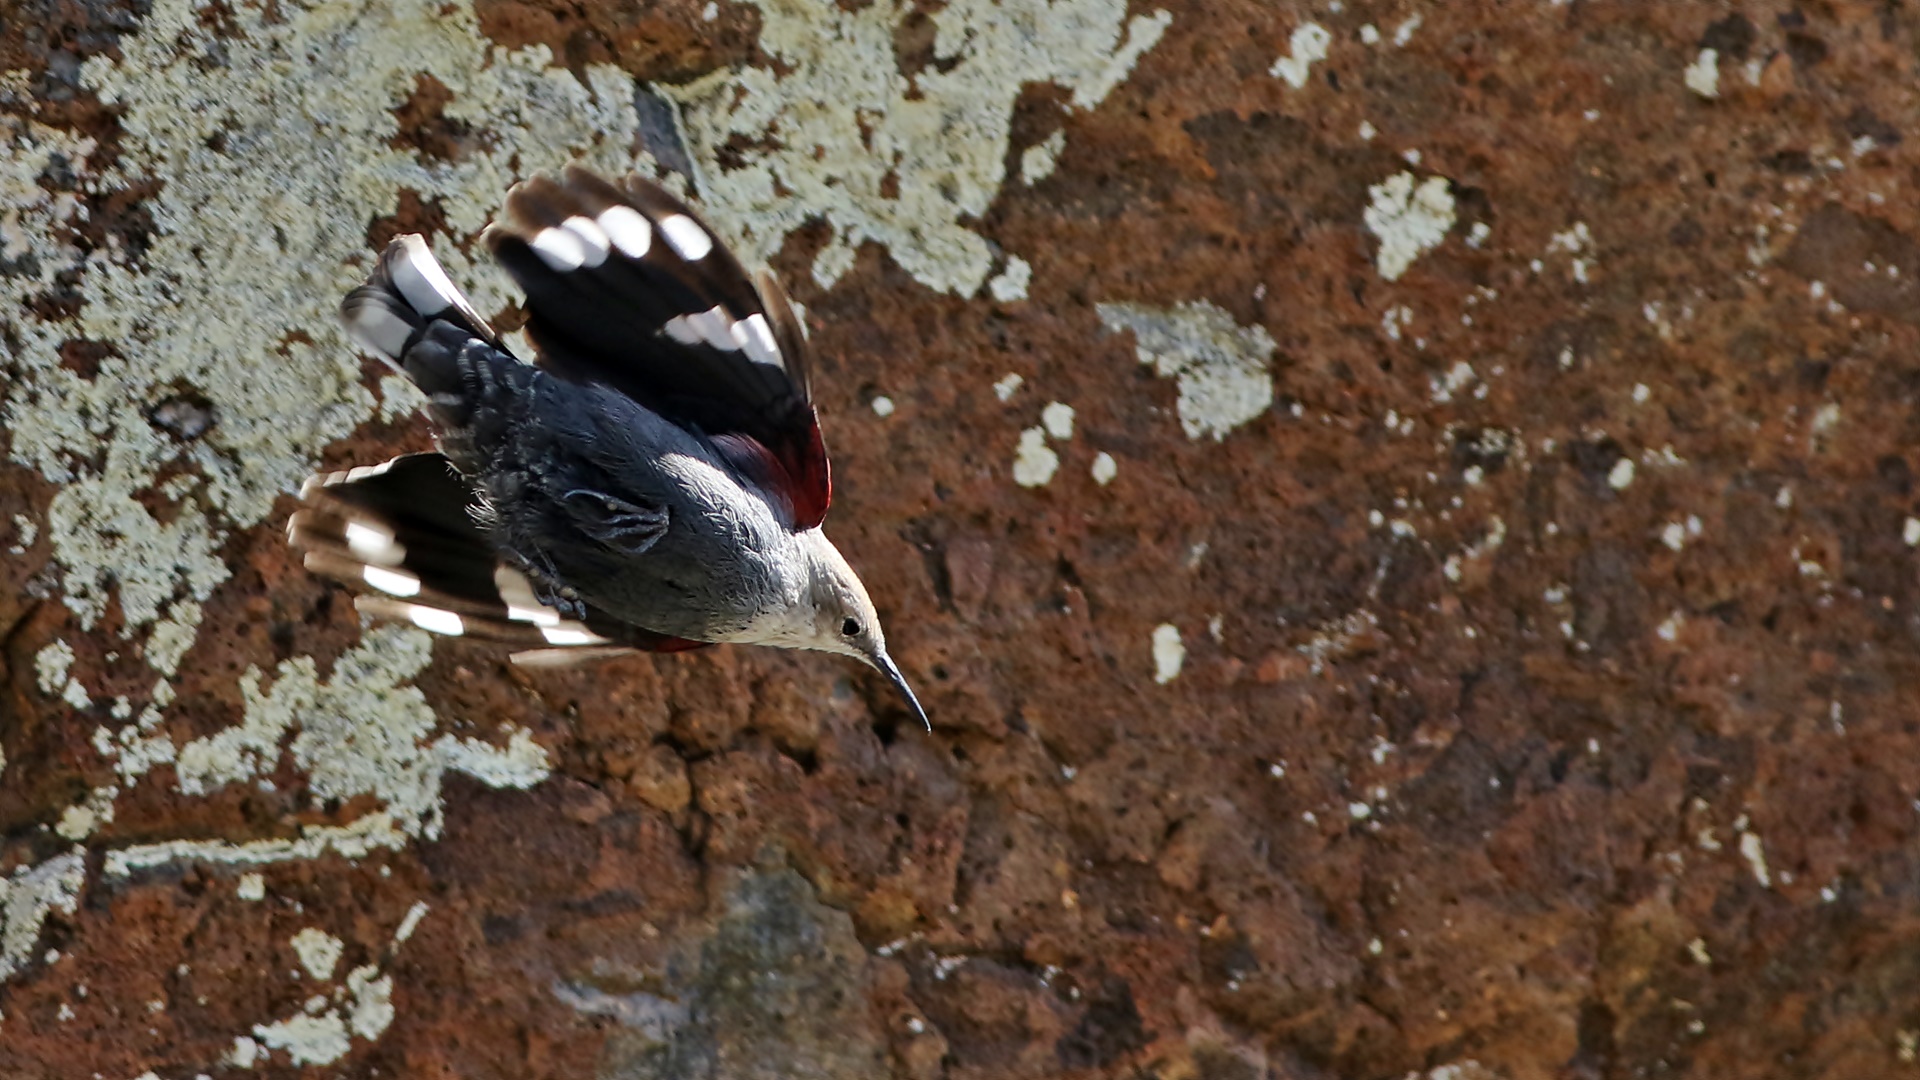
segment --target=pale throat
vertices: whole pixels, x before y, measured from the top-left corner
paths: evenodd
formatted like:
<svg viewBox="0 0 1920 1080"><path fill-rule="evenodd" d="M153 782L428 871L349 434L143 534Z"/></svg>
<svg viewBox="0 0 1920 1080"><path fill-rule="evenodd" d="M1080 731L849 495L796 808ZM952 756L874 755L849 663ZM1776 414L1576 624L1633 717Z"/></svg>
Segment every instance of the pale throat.
<svg viewBox="0 0 1920 1080"><path fill-rule="evenodd" d="M831 630L838 625L838 618L825 621L832 625L823 630L822 601L838 610L839 605L831 603L831 597L846 587L836 582L837 572L845 562L817 530L798 535L801 572L794 575L773 604L750 617L739 630L715 637L720 642L757 644L796 649L814 649L858 657L858 653L846 644Z"/></svg>

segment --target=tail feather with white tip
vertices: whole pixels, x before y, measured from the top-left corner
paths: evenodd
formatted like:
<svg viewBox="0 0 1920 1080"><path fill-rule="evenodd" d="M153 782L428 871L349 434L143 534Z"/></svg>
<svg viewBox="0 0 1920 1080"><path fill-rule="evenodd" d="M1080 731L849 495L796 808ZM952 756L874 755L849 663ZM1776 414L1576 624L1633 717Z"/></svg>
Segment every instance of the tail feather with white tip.
<svg viewBox="0 0 1920 1080"><path fill-rule="evenodd" d="M453 283L419 234L404 234L390 242L366 282L350 292L341 305L340 314L347 333L358 344L400 369L406 349L432 320L443 320L459 327L473 337L504 351L500 338Z"/></svg>
<svg viewBox="0 0 1920 1080"><path fill-rule="evenodd" d="M355 342L410 378L428 398L428 410L441 432L443 449L461 471L470 475L480 471L479 447L487 445L506 415L509 400L529 387L532 369L511 354L493 329L452 282L419 235L407 233L391 241L365 283L351 291L341 305L340 316L346 332Z"/></svg>

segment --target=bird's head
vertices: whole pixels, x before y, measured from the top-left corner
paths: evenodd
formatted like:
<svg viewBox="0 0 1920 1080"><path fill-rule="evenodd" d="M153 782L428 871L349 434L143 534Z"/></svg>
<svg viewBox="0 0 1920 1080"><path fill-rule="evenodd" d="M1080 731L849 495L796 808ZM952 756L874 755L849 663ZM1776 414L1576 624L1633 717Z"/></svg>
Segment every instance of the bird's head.
<svg viewBox="0 0 1920 1080"><path fill-rule="evenodd" d="M839 551L817 528L800 535L809 573L800 606L800 618L789 640L776 643L831 652L856 658L884 674L904 698L911 712L931 730L929 719L896 664L891 660L877 613L861 581Z"/></svg>

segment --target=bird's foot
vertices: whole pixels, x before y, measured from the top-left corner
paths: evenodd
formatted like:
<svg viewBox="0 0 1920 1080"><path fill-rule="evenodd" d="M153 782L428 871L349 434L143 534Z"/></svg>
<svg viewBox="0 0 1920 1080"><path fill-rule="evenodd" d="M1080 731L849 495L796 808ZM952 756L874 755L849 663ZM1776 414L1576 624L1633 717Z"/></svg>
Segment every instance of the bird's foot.
<svg viewBox="0 0 1920 1080"><path fill-rule="evenodd" d="M575 589L562 583L556 570L548 559L542 556L537 558L521 560L522 568L537 598L542 604L555 610L564 618L579 621L586 619L588 608Z"/></svg>

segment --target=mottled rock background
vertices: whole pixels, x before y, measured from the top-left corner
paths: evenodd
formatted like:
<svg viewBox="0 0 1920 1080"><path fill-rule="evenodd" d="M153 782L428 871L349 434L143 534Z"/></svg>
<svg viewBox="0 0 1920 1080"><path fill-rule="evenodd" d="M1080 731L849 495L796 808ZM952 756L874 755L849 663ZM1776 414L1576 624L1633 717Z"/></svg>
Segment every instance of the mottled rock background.
<svg viewBox="0 0 1920 1080"><path fill-rule="evenodd" d="M31 1079L229 1076L1151 1078L1894 1077L1920 1070L1920 555L1920 356L1920 13L1898 0L1710 3L1135 0L522 2L367 7L221 0L0 1L0 290L10 462L1 473L0 1075ZM912 728L881 682L830 658L730 649L562 672L519 672L488 646L371 628L287 556L279 535L299 474L425 447L431 435L376 366L354 361L326 314L387 236L424 228L490 310L511 300L468 245L508 181L576 154L628 162L640 146L701 176L716 222L780 269L808 311L839 495L828 528L865 574L936 731Z"/></svg>

